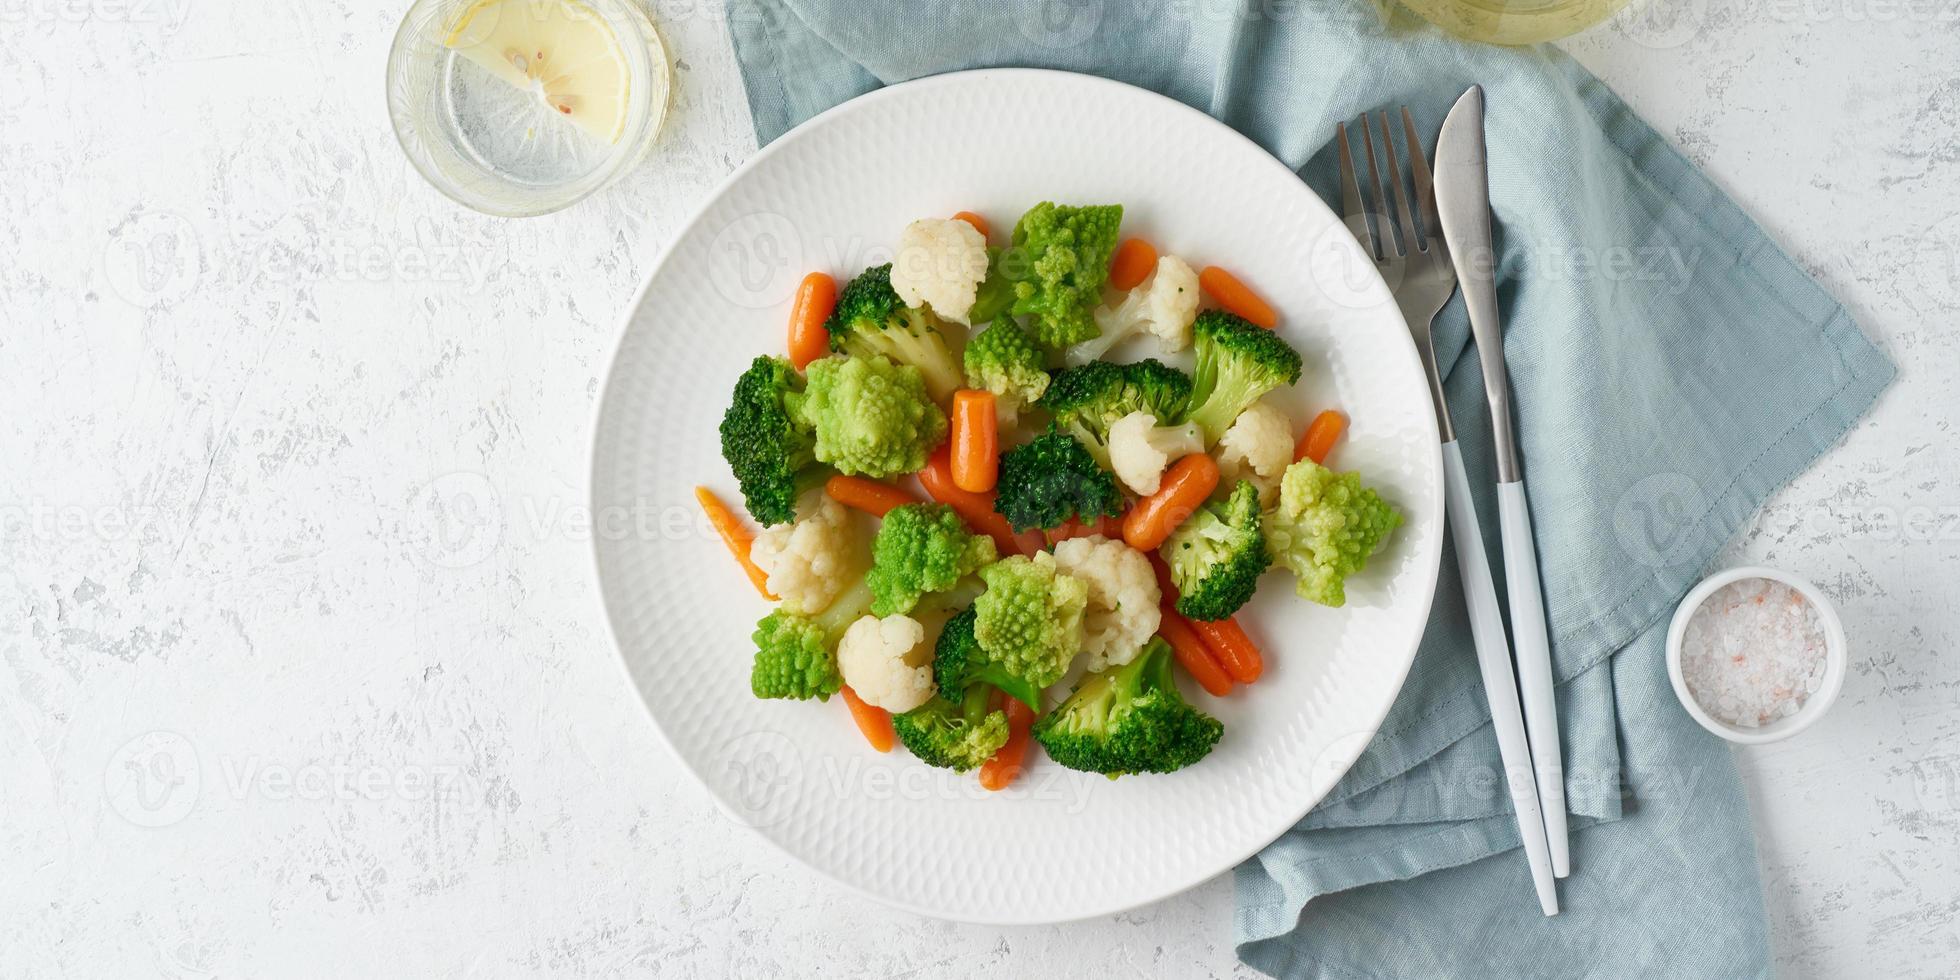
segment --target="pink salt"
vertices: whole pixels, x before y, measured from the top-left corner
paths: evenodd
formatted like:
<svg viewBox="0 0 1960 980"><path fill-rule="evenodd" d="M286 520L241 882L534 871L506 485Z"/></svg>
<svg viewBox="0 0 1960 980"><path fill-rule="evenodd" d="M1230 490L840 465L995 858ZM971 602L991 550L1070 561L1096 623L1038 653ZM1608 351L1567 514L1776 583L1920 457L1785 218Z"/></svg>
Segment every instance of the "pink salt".
<svg viewBox="0 0 1960 980"><path fill-rule="evenodd" d="M1713 718L1740 728L1758 728L1795 714L1822 683L1826 665L1826 636L1817 610L1800 592L1781 582L1750 577L1728 584L1708 596L1690 618L1681 643L1681 667L1684 681L1698 704Z"/></svg>

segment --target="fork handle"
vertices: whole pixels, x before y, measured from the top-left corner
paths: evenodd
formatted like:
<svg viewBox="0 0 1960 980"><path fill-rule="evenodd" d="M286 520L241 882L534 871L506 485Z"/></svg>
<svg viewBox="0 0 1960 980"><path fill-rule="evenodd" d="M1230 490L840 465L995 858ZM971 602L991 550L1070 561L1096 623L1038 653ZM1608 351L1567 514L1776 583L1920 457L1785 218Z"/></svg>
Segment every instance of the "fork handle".
<svg viewBox="0 0 1960 980"><path fill-rule="evenodd" d="M1500 522L1509 605L1520 692L1554 875L1566 878L1570 870L1566 804L1560 738L1548 636L1533 533L1524 483L1520 480L1497 484Z"/></svg>
<svg viewBox="0 0 1960 980"><path fill-rule="evenodd" d="M1547 917L1558 913L1556 887L1523 718L1502 618L1459 444L1454 440L1442 443L1447 519L1455 549L1480 671L1519 832L1541 909Z"/></svg>

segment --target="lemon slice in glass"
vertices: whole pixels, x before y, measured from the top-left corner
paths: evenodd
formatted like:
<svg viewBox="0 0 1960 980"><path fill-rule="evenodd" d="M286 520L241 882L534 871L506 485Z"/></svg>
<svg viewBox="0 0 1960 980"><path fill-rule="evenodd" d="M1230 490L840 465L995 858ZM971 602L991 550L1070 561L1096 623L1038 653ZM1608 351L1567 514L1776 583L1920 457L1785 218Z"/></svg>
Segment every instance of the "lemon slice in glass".
<svg viewBox="0 0 1960 980"><path fill-rule="evenodd" d="M444 45L514 86L534 93L547 107L606 143L617 142L625 128L631 75L619 42L609 24L595 11L577 0L478 0L462 13L444 40Z"/></svg>

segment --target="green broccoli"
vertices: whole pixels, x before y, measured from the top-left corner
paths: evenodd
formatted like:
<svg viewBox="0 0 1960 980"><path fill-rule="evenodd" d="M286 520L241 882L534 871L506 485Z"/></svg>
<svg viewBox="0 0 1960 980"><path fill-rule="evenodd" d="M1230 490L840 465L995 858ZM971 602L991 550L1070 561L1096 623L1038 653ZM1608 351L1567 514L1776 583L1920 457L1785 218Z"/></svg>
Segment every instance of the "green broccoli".
<svg viewBox="0 0 1960 980"><path fill-rule="evenodd" d="M1114 422L1136 411L1146 411L1166 426L1184 414L1194 385L1190 377L1154 358L1126 364L1098 361L1057 371L1039 404L1084 445L1102 466L1109 467L1108 430Z"/></svg>
<svg viewBox="0 0 1960 980"><path fill-rule="evenodd" d="M1207 504L1175 531L1160 549L1179 593L1176 610L1188 618L1199 620L1221 620L1233 614L1252 597L1259 577L1272 562L1261 529L1262 516L1258 488L1248 480L1240 480L1226 499Z"/></svg>
<svg viewBox="0 0 1960 980"><path fill-rule="evenodd" d="M976 685L966 690L958 701L951 700L942 692L919 707L893 716L892 723L897 738L918 758L929 765L961 772L971 770L990 759L1007 740L1009 733L1005 711L987 709L989 689Z"/></svg>
<svg viewBox="0 0 1960 980"><path fill-rule="evenodd" d="M1039 400L1049 387L1050 377L1044 368L1044 358L1011 317L1001 316L968 343L963 354L966 382L969 388L989 391L996 396L997 414L1004 424L1012 424L1022 408Z"/></svg>
<svg viewBox="0 0 1960 980"><path fill-rule="evenodd" d="M1021 678L1040 690L1060 680L1081 648L1088 589L1080 580L1058 571L1053 555L1043 551L1032 558L1016 555L986 567L979 573L988 588L974 603L974 636L988 659L1013 676Z"/></svg>
<svg viewBox="0 0 1960 980"><path fill-rule="evenodd" d="M1207 444L1215 443L1246 408L1267 392L1297 383L1302 371L1302 357L1274 333L1228 312L1213 310L1199 314L1193 325L1195 361L1195 383L1185 421L1197 422L1205 432Z"/></svg>
<svg viewBox="0 0 1960 980"><path fill-rule="evenodd" d="M1016 285L1003 269L1003 260L1013 258L1013 254L1005 250L991 246L986 249L989 262L986 276L977 287L975 300L967 315L967 323L976 324L991 322L1008 315L1016 299Z"/></svg>
<svg viewBox="0 0 1960 980"><path fill-rule="evenodd" d="M948 591L966 576L996 559L996 546L989 536L973 534L949 506L923 503L898 506L885 515L872 543L873 563L866 577L875 598L871 612L881 617L910 613L924 594Z"/></svg>
<svg viewBox="0 0 1960 980"><path fill-rule="evenodd" d="M815 432L799 411L805 388L804 380L784 358L757 357L735 385L732 399L720 425L721 450L739 483L749 514L764 526L781 524L793 519L795 501L802 492L823 482L829 471L814 458Z"/></svg>
<svg viewBox="0 0 1960 980"><path fill-rule="evenodd" d="M1362 487L1358 473L1338 474L1306 458L1291 465L1282 477L1279 507L1265 517L1269 547L1295 575L1297 595L1330 606L1344 605L1344 578L1363 569L1367 560L1402 522L1402 517L1373 490Z"/></svg>
<svg viewBox="0 0 1960 980"><path fill-rule="evenodd" d="M1074 207L1043 202L1028 210L1014 226L1009 253L1000 258L1001 272L1014 282L1015 298L1012 313L1031 316L1033 333L1044 346L1057 349L1098 336L1099 330L1093 316L1117 243L1122 210L1120 205Z"/></svg>
<svg viewBox="0 0 1960 980"><path fill-rule="evenodd" d="M1112 473L1103 468L1079 441L1052 425L1047 432L1000 455L995 507L1017 531L1056 528L1075 516L1090 524L1099 517L1122 514L1123 500Z"/></svg>
<svg viewBox="0 0 1960 980"><path fill-rule="evenodd" d="M928 396L920 374L916 367L896 365L882 357L847 357L828 357L812 362L807 369L807 387L800 403L802 415L814 429L814 458L834 466L839 472L880 478L922 470L931 451L944 439L947 431L946 415Z"/></svg>
<svg viewBox="0 0 1960 980"><path fill-rule="evenodd" d="M1133 773L1167 773L1193 764L1208 754L1222 735L1223 724L1190 705L1179 692L1172 672L1170 647L1162 637L1153 637L1142 653L1128 663L1085 676L1065 701L1035 723L1033 736L1057 762L1069 768L1115 776Z"/></svg>
<svg viewBox="0 0 1960 980"><path fill-rule="evenodd" d="M935 646L934 677L939 690L943 695L952 696L979 686L997 688L1036 711L1040 710L1040 689L1026 679L1012 674L989 658L975 636L976 610L970 607L954 615L943 627Z"/></svg>
<svg viewBox="0 0 1960 980"><path fill-rule="evenodd" d="M827 324L832 351L860 357L883 356L899 364L917 367L933 400L943 402L962 385L960 363L938 318L926 309L907 307L890 283L891 264L869 268L846 285Z"/></svg>
<svg viewBox="0 0 1960 980"><path fill-rule="evenodd" d="M843 683L835 656L836 646L847 628L868 611L873 593L862 581L837 598L817 616L806 616L779 608L760 621L751 637L756 647L751 676L752 691L757 698L816 699L827 700Z"/></svg>

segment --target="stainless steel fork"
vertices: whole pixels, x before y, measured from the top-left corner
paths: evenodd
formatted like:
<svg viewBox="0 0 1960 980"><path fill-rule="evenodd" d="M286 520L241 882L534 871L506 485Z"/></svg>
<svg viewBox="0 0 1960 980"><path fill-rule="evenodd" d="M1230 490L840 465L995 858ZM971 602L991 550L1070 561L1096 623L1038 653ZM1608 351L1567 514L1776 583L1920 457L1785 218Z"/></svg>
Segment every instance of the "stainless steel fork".
<svg viewBox="0 0 1960 980"><path fill-rule="evenodd" d="M1360 120L1371 197L1364 203L1345 124L1337 126L1337 150L1344 220L1390 286L1413 335L1429 385L1442 444L1447 517L1454 544L1481 675L1534 888L1544 915L1558 914L1553 859L1511 653L1460 448L1455 437L1434 352L1431 329L1433 319L1456 290L1456 276L1438 218L1429 169L1409 110L1400 111L1411 180L1405 188L1388 112L1380 113L1380 161L1372 121L1366 114ZM1383 190L1382 171L1384 163L1392 194Z"/></svg>

